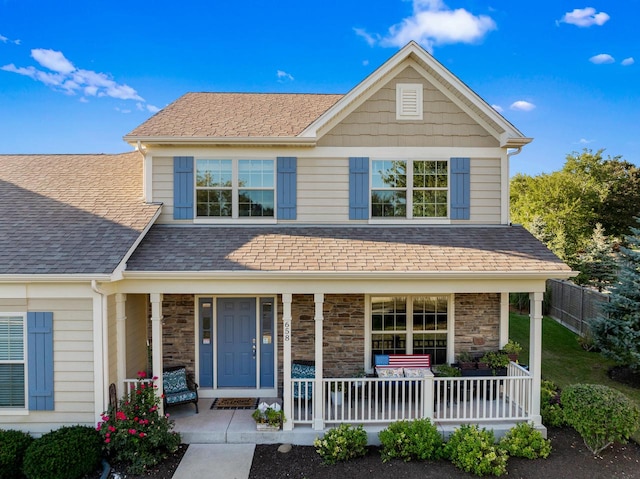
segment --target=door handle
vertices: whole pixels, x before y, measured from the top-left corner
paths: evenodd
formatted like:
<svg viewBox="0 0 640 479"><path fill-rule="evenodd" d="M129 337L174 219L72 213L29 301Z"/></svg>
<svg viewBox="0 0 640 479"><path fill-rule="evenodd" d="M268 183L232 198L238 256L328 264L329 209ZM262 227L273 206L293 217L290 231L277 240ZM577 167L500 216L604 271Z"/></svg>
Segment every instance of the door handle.
<svg viewBox="0 0 640 479"><path fill-rule="evenodd" d="M256 359L257 346L256 345L256 340L254 337L252 340L252 353L253 359Z"/></svg>

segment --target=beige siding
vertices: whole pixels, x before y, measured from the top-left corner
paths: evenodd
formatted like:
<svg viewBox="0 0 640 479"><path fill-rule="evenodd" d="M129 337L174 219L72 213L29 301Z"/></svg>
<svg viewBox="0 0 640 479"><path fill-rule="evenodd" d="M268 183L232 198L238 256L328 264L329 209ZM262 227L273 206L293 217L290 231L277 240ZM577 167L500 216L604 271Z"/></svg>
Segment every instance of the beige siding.
<svg viewBox="0 0 640 479"><path fill-rule="evenodd" d="M349 163L348 158L314 159L298 158L298 172L297 185L298 189L297 218L299 222L308 223L337 223L349 221Z"/></svg>
<svg viewBox="0 0 640 479"><path fill-rule="evenodd" d="M470 220L462 223L493 224L500 224L501 218L501 174L500 167L501 163L500 159L479 159L473 158L470 163L471 165L470 175L471 179L470 192Z"/></svg>
<svg viewBox="0 0 640 479"><path fill-rule="evenodd" d="M93 341L93 303L91 299L51 299L8 300L4 299L0 302L0 312L53 311L54 365L54 411L31 411L28 415L0 416L0 427L5 429L12 428L27 430L37 435L67 424L85 424L92 425L94 421L94 380Z"/></svg>
<svg viewBox="0 0 640 479"><path fill-rule="evenodd" d="M157 222L160 223L184 223L184 221L179 222L173 221L173 157L154 157L152 161L153 175L152 181L153 201L163 203L162 212Z"/></svg>
<svg viewBox="0 0 640 479"><path fill-rule="evenodd" d="M127 342L126 346L127 362L126 378L137 378L137 371L145 371L148 369L147 360L147 338L146 334L147 314L147 295L140 295L128 294L126 301L126 318Z"/></svg>
<svg viewBox="0 0 640 479"><path fill-rule="evenodd" d="M492 147L499 146L498 141L480 125L411 67L408 67L376 92L368 99L322 137L318 142L318 146L359 147ZM396 83L421 83L423 87L423 101L424 115L422 121L396 121Z"/></svg>

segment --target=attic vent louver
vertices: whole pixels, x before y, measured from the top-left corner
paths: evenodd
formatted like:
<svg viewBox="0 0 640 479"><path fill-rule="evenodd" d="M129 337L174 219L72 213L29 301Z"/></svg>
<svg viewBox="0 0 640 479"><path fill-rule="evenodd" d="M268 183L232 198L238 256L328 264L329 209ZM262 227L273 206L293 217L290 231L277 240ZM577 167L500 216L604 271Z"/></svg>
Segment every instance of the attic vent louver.
<svg viewBox="0 0 640 479"><path fill-rule="evenodd" d="M422 84L396 84L396 120L423 120L423 88Z"/></svg>

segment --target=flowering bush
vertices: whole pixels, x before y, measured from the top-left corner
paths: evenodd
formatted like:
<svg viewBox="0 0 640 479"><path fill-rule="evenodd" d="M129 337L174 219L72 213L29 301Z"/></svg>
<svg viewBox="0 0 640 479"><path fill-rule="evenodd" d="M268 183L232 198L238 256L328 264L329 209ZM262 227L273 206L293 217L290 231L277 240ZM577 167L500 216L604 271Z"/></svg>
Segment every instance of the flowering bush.
<svg viewBox="0 0 640 479"><path fill-rule="evenodd" d="M170 415L160 416L158 412L160 401L156 394L155 376L151 381L145 380L146 376L145 372L139 372L135 391L121 399L117 411L111 408L108 412L102 414L102 421L98 423L97 429L102 437L105 451L113 461L125 463L130 474L140 474L148 467L156 464L166 457L168 453L176 452L181 440L180 435L172 430L174 426L173 422L168 419Z"/></svg>
<svg viewBox="0 0 640 479"><path fill-rule="evenodd" d="M367 434L364 430L362 425L354 427L348 424L341 424L340 426L329 430L322 439L316 438L313 445L326 464L334 464L338 461L345 461L354 458L364 456L367 452Z"/></svg>

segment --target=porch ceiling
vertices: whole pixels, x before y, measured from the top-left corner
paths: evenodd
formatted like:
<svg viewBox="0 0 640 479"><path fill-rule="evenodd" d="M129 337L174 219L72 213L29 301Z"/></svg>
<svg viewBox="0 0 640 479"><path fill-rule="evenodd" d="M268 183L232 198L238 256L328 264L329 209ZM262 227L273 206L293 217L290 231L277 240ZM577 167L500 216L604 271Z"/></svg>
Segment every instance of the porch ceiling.
<svg viewBox="0 0 640 479"><path fill-rule="evenodd" d="M471 276L490 273L521 274L546 274L550 277L569 277L572 270L521 226L473 227L448 226L418 227L225 227L178 227L154 225L128 262L127 272L211 272L352 273L467 273Z"/></svg>

